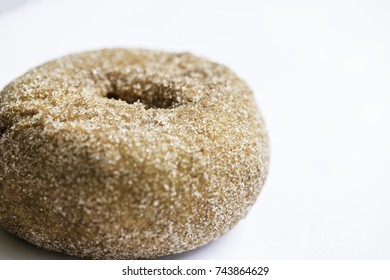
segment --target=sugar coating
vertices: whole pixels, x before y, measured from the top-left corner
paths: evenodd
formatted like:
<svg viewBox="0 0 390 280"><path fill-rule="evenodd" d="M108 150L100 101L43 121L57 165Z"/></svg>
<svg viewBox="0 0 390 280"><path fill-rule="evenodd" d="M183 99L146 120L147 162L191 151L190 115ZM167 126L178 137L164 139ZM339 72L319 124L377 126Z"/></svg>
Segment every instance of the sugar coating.
<svg viewBox="0 0 390 280"><path fill-rule="evenodd" d="M124 49L105 49L66 56L37 67L7 85L0 93L0 225L12 233L40 247L76 256L97 259L125 259L150 258L187 251L206 244L226 232L245 216L259 194L268 170L268 143L263 121L250 90L245 83L226 67L186 53L169 53L157 51Z"/></svg>

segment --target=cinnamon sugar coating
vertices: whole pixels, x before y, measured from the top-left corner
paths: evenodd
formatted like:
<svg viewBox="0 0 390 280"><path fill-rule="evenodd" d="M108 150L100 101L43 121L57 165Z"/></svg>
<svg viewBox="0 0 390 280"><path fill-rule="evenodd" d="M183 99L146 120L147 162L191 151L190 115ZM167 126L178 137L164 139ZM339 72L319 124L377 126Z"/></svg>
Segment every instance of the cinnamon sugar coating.
<svg viewBox="0 0 390 280"><path fill-rule="evenodd" d="M155 51L123 49L105 49L66 56L37 67L7 85L0 93L0 226L39 247L76 256L97 259L120 259L151 258L191 250L212 241L230 229L245 216L259 194L268 170L268 142L263 122L251 92L245 83L226 67L186 53L170 53Z"/></svg>

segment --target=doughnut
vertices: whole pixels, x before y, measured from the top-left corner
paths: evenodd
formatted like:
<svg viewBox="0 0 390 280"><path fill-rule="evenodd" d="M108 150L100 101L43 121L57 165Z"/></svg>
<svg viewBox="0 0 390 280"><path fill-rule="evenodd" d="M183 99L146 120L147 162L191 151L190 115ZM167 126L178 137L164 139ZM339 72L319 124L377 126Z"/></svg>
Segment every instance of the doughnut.
<svg viewBox="0 0 390 280"><path fill-rule="evenodd" d="M188 53L174 53L159 51L131 49L103 49L69 55L43 64L9 83L0 93L0 226L11 233L41 248L84 258L97 259L149 259L191 250L211 242L229 230L245 217L258 196L266 178L269 159L268 138L263 119L249 87L239 77L226 67Z"/></svg>

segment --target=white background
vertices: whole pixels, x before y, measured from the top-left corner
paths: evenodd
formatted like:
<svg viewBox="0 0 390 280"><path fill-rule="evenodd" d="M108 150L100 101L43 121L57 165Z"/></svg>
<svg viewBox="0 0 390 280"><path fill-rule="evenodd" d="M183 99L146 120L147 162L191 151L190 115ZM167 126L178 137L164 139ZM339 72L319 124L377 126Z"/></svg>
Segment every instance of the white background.
<svg viewBox="0 0 390 280"><path fill-rule="evenodd" d="M22 73L50 59L73 52L104 47L131 47L154 48L172 51L189 51L227 65L245 80L253 90L267 123L271 145L271 163L269 176L264 189L248 217L220 239L200 249L170 257L170 259L390 259L390 2L385 0L269 1L214 1L210 0L176 1L63 0L59 1L36 1L0 14L0 88ZM0 259L60 259L69 257L36 248L0 230Z"/></svg>

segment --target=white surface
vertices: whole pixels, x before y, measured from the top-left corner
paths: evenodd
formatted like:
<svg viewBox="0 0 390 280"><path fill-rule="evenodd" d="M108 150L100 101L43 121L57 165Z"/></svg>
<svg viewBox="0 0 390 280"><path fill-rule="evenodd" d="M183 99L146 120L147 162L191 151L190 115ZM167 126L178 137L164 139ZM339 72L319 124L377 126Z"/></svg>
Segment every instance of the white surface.
<svg viewBox="0 0 390 280"><path fill-rule="evenodd" d="M3 12L13 9L17 7L30 1L38 1L36 0L0 0L0 13Z"/></svg>
<svg viewBox="0 0 390 280"><path fill-rule="evenodd" d="M233 230L212 244L197 250L171 257L181 259L363 259L390 258L390 79L390 1L348 1L344 0L316 1L142 1L80 1L42 1L0 15L0 88L29 69L50 59L76 51L116 46L154 48L175 51L189 51L228 65L249 83L253 90L267 122L271 143L271 169L263 192L248 217ZM0 258L68 258L63 255L42 251L0 230Z"/></svg>

